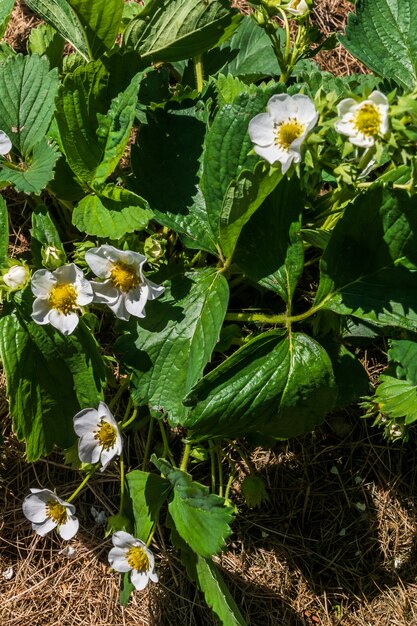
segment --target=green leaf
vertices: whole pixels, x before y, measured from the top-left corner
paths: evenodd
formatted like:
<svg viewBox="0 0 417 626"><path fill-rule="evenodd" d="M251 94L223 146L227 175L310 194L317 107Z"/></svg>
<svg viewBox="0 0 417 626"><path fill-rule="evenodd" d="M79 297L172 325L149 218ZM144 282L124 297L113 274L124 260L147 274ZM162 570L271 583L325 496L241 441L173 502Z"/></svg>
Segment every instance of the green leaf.
<svg viewBox="0 0 417 626"><path fill-rule="evenodd" d="M230 593L222 577L218 568L211 560L195 554L181 538L175 529L171 519L168 524L171 529L171 540L173 544L180 552L181 560L185 566L190 579L196 582L201 590L204 594L206 602L217 616L223 626L247 626L236 603Z"/></svg>
<svg viewBox="0 0 417 626"><path fill-rule="evenodd" d="M14 0L2 0L0 7L0 39L4 37L7 27L14 5Z"/></svg>
<svg viewBox="0 0 417 626"><path fill-rule="evenodd" d="M78 17L84 29L88 41L91 57L95 59L97 58L113 47L119 30L124 4L123 0L67 0Z"/></svg>
<svg viewBox="0 0 417 626"><path fill-rule="evenodd" d="M391 366L395 365L395 373L398 378L405 379L412 384L417 385L417 343L409 340L391 340L388 352L388 358Z"/></svg>
<svg viewBox="0 0 417 626"><path fill-rule="evenodd" d="M124 45L129 49L136 49L142 57L154 61L178 61L199 55L220 43L233 33L242 17L237 11L233 11L228 0L211 0L207 2L200 0L151 0L140 15L131 22L124 33Z"/></svg>
<svg viewBox="0 0 417 626"><path fill-rule="evenodd" d="M358 0L355 5L356 15L350 13L345 35L338 38L345 48L374 72L385 78L393 80L399 85L411 91L417 86L417 41L415 35L417 28L417 16L415 0Z"/></svg>
<svg viewBox="0 0 417 626"><path fill-rule="evenodd" d="M171 485L170 481L154 474L137 470L128 473L126 476L129 488L129 492L132 502L135 525L135 532L134 536L145 542L147 541L154 525L158 520L161 507L167 498L171 489Z"/></svg>
<svg viewBox="0 0 417 626"><path fill-rule="evenodd" d="M361 397L369 393L370 383L367 373L357 358L345 347L341 344L326 338L319 340L320 344L325 348L331 360L336 384L338 391L337 400L336 404L337 408L344 408L356 401Z"/></svg>
<svg viewBox="0 0 417 626"><path fill-rule="evenodd" d="M135 176L130 182L134 189L148 200L158 222L173 229L183 237L185 245L194 248L201 248L216 254L215 239L209 224L204 198L199 187L200 158L202 154L206 129L205 124L196 117L194 108L179 111L167 112L158 110L148 114L148 123L141 126L136 145L132 146L132 169ZM155 172L158 172L158 185L154 181Z"/></svg>
<svg viewBox="0 0 417 626"><path fill-rule="evenodd" d="M169 511L178 533L194 552L203 557L209 557L218 552L224 547L225 541L231 533L229 524L233 519L232 508L226 505L224 498L210 493L208 487L193 481L190 475L183 471L172 467L168 462L153 455L151 460L173 486L173 497L168 506Z"/></svg>
<svg viewBox="0 0 417 626"><path fill-rule="evenodd" d="M86 65L78 67L72 74L67 76L58 96L56 117L62 146L69 165L78 178L92 186L101 184L112 173L124 152L134 120L138 88L143 73L136 74L123 92L110 101L111 90L109 73L101 62L92 62Z"/></svg>
<svg viewBox="0 0 417 626"><path fill-rule="evenodd" d="M228 41L222 44L220 49L226 51L230 51L232 58L221 70L223 74L230 74L236 77L240 77L247 82L254 82L262 78L270 76L274 76L280 73L278 62L272 47L271 41L263 28L258 25L252 17L248 16L241 21L237 30Z"/></svg>
<svg viewBox="0 0 417 626"><path fill-rule="evenodd" d="M152 213L144 199L125 189L112 184L108 184L99 189L96 193L85 196L78 204L73 211L72 222L81 232L106 238L117 239L128 233L144 229L152 217Z"/></svg>
<svg viewBox="0 0 417 626"><path fill-rule="evenodd" d="M45 146L45 137L55 109L55 99L58 87L58 75L56 69L50 70L47 59L38 57L37 55L25 56L19 54L9 58L0 65L0 91L2 95L0 99L0 127L10 138L14 146L26 157L37 143L43 140Z"/></svg>
<svg viewBox="0 0 417 626"><path fill-rule="evenodd" d="M379 410L393 418L405 418L405 425L413 423L417 420L417 384L412 384L407 380L399 380L390 376L380 375L381 384L377 388L374 398Z"/></svg>
<svg viewBox="0 0 417 626"><path fill-rule="evenodd" d="M253 171L243 170L237 179L231 182L224 198L220 214L220 240L222 249L227 259L232 257L242 229L262 203L282 179L282 174L279 168L270 168L260 161Z"/></svg>
<svg viewBox="0 0 417 626"><path fill-rule="evenodd" d="M301 214L305 201L304 193L300 190L300 182L295 176L289 180L284 178L252 217L243 229L237 245L234 260L248 277L265 287L278 293L283 300L287 303L291 302L296 285L302 272L304 259L304 247L300 236Z"/></svg>
<svg viewBox="0 0 417 626"><path fill-rule="evenodd" d="M147 303L147 316L143 320L130 322L126 333L116 343L116 350L121 353L121 363L131 371L132 396L137 404L149 403L152 409L167 411L171 424L180 424L187 410L182 403L183 398L200 377L211 356L219 335L227 307L229 291L226 279L214 269L209 268L174 276L162 296L155 301Z"/></svg>
<svg viewBox="0 0 417 626"><path fill-rule="evenodd" d="M48 327L40 326L33 322L26 322L16 313L3 316L0 320L0 353L7 380L7 388L13 425L18 439L26 442L26 456L29 461L35 461L41 456L50 453L55 445L65 448L70 447L75 440L72 418L82 408L95 406L103 399L102 390L105 379L105 369L95 341L88 331L80 324L75 333L67 337Z"/></svg>
<svg viewBox="0 0 417 626"><path fill-rule="evenodd" d="M130 582L130 572L124 573L119 596L119 601L121 606L127 606L130 598L135 589L134 585Z"/></svg>
<svg viewBox="0 0 417 626"><path fill-rule="evenodd" d="M26 5L57 30L60 35L67 41L88 61L91 55L87 35L81 22L75 11L71 7L67 0L25 0Z"/></svg>
<svg viewBox="0 0 417 626"><path fill-rule="evenodd" d="M259 159L255 154L248 154L252 147L252 143L247 132L249 121L254 115L261 112L272 95L283 90L281 85L277 84L265 90L253 86L247 91L240 93L234 100L233 104L225 104L217 113L206 136L203 169L203 174L201 183L206 203L208 217L214 237L219 238L220 222L220 216L224 199L229 189L229 185L238 178L242 170L253 170Z"/></svg>
<svg viewBox="0 0 417 626"><path fill-rule="evenodd" d="M33 151L20 163L19 168L13 169L9 167L0 167L0 182L8 182L13 184L17 190L28 194L32 193L38 195L47 185L54 175L54 170L56 162L59 156L56 146L50 144L45 137L33 147Z"/></svg>
<svg viewBox="0 0 417 626"><path fill-rule="evenodd" d="M52 246L61 252L63 260L66 256L62 243L55 225L50 216L47 207L44 205L37 205L32 214L31 243L31 251L34 264L38 267L43 267L42 251L42 247Z"/></svg>
<svg viewBox="0 0 417 626"><path fill-rule="evenodd" d="M7 206L5 199L0 194L0 267L4 262L8 255L9 235L8 213Z"/></svg>
<svg viewBox="0 0 417 626"><path fill-rule="evenodd" d="M417 272L406 270L402 263L417 263L417 198L401 190L390 191L377 188L362 194L349 206L343 218L337 223L320 263L321 276L315 303L318 308L325 307L342 314L349 314L385 325L392 325L414 330L417 322Z"/></svg>
<svg viewBox="0 0 417 626"><path fill-rule="evenodd" d="M203 378L192 390L184 401L192 410L182 424L192 430L193 437L217 436L237 438L252 432L260 432L264 435L282 438L296 436L312 429L319 424L333 407L337 394L330 358L322 347L310 337L300 333L294 333L288 336L281 330L274 330L257 336Z"/></svg>
<svg viewBox="0 0 417 626"><path fill-rule="evenodd" d="M30 54L36 54L40 56L44 56L48 59L50 67L62 68L62 64L65 41L57 31L53 27L48 24L40 24L39 26L31 30L28 43Z"/></svg>

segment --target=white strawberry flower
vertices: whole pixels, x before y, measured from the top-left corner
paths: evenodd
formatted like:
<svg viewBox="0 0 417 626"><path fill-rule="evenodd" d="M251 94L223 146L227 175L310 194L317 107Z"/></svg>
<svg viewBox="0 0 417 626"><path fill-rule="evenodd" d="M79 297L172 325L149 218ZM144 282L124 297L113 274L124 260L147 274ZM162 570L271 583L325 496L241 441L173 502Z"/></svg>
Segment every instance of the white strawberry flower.
<svg viewBox="0 0 417 626"><path fill-rule="evenodd" d="M87 463L94 464L101 460L102 466L101 471L103 471L109 462L116 456L120 456L123 446L122 438L117 423L105 402L99 402L98 409L90 408L83 409L74 416L73 420L75 433L80 437L78 444L78 454L81 461Z"/></svg>
<svg viewBox="0 0 417 626"><path fill-rule="evenodd" d="M298 17L300 17L304 15L308 12L309 12L309 8L306 1L304 0L291 0L287 6L285 7L286 11Z"/></svg>
<svg viewBox="0 0 417 626"><path fill-rule="evenodd" d="M25 516L28 520L32 522L32 529L41 536L45 535L56 527L58 533L63 539L68 540L74 537L78 530L79 524L77 517L75 515L75 507L71 504L61 499L53 492L47 489L30 488L31 493L25 497L22 508Z"/></svg>
<svg viewBox="0 0 417 626"><path fill-rule="evenodd" d="M131 534L123 531L117 531L112 535L113 548L109 551L108 559L111 567L116 571L124 573L131 572L130 576L130 580L137 590L142 590L146 587L150 580L156 583L158 582L158 576L154 569L154 557L151 551L147 547L145 543L139 539L134 538Z"/></svg>
<svg viewBox="0 0 417 626"><path fill-rule="evenodd" d="M91 282L94 292L94 302L106 304L118 318L127 321L132 316L141 318L145 316L145 306L147 301L155 299L163 293L164 287L156 284L144 277L142 267L146 261L146 257L133 251L121 251L110 245L105 245L86 251L86 262L97 276L104 280L100 282L96 281Z"/></svg>
<svg viewBox="0 0 417 626"><path fill-rule="evenodd" d="M347 98L342 100L337 106L339 120L335 122L335 127L336 131L348 137L350 142L355 145L360 147L369 148L373 146L377 137L384 136L388 130L388 115L389 105L386 96L380 92L375 90L370 95L367 99L359 103L352 98Z"/></svg>
<svg viewBox="0 0 417 626"><path fill-rule="evenodd" d="M32 291L36 298L33 304L32 320L41 325L50 324L65 335L71 334L75 329L79 321L78 313L82 307L91 303L94 296L90 282L84 276L83 271L74 264L66 264L51 272L45 269L38 270L32 275L31 285Z"/></svg>
<svg viewBox="0 0 417 626"><path fill-rule="evenodd" d="M279 94L271 97L267 105L267 113L258 114L250 121L248 130L250 138L255 145L253 150L271 164L281 163L282 173L285 174L293 162L298 164L301 160L301 146L308 133L316 124L318 115L312 100L305 95L299 94L292 96L285 94Z"/></svg>
<svg viewBox="0 0 417 626"><path fill-rule="evenodd" d="M12 147L12 143L10 139L6 133L0 130L0 155L5 155L7 154L11 151Z"/></svg>

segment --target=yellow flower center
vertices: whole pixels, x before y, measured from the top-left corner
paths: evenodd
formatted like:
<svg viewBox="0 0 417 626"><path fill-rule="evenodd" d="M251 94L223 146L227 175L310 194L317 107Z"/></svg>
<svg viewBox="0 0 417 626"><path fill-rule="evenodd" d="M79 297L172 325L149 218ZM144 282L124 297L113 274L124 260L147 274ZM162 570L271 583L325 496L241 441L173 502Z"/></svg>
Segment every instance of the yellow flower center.
<svg viewBox="0 0 417 626"><path fill-rule="evenodd" d="M354 123L355 129L366 136L373 136L379 133L381 122L381 116L379 111L373 104L367 103L360 107L355 116Z"/></svg>
<svg viewBox="0 0 417 626"><path fill-rule="evenodd" d="M303 134L305 127L306 126L298 122L294 117L285 122L282 122L275 127L275 144L276 144L283 149L288 151L292 142Z"/></svg>
<svg viewBox="0 0 417 626"><path fill-rule="evenodd" d="M97 425L99 430L95 431L94 437L101 444L104 449L108 449L112 448L115 444L117 435L116 428L107 422L102 421Z"/></svg>
<svg viewBox="0 0 417 626"><path fill-rule="evenodd" d="M115 263L111 271L111 281L114 287L119 289L124 292L127 292L134 288L139 284L140 280L134 267L131 265L122 261L118 261L120 262Z"/></svg>
<svg viewBox="0 0 417 626"><path fill-rule="evenodd" d="M56 522L58 526L63 524L67 521L68 517L68 513L66 507L55 500L49 500L46 504L46 515L48 519L52 519Z"/></svg>
<svg viewBox="0 0 417 626"><path fill-rule="evenodd" d="M60 283L62 284L57 284L52 287L49 293L49 302L52 308L57 310L66 315L76 306L77 293L73 285L69 283Z"/></svg>
<svg viewBox="0 0 417 626"><path fill-rule="evenodd" d="M126 558L128 563L131 568L141 572L147 571L149 568L149 560L148 556L145 551L141 546L134 546L129 549L126 554Z"/></svg>

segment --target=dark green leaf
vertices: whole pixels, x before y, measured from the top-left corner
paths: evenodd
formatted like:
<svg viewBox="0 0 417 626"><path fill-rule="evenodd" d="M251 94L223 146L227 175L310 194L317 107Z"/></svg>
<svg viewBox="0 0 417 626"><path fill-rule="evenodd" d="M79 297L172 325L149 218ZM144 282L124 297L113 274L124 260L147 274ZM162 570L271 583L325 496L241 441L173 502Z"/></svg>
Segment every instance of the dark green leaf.
<svg viewBox="0 0 417 626"><path fill-rule="evenodd" d="M31 245L31 251L34 264L38 267L42 267L43 261L41 252L43 247L51 246L60 251L63 260L65 257L65 252L62 243L55 225L50 216L47 207L44 205L37 205L32 214Z"/></svg>
<svg viewBox="0 0 417 626"><path fill-rule="evenodd" d="M320 263L321 276L315 304L320 308L324 306L340 314L349 314L385 325L400 326L414 331L417 320L417 272L405 269L401 264L409 262L415 265L417 261L417 198L399 190L390 192L377 187L361 195L347 208L345 216L337 223Z"/></svg>
<svg viewBox="0 0 417 626"><path fill-rule="evenodd" d="M45 56L48 60L51 68L55 67L60 68L62 67L62 63L65 41L57 31L53 27L48 24L40 24L39 26L31 30L28 43L28 47L31 54L36 54L40 56Z"/></svg>
<svg viewBox="0 0 417 626"><path fill-rule="evenodd" d="M18 439L26 442L26 456L29 461L34 461L43 455L50 453L55 445L65 448L71 446L75 439L72 418L81 408L95 406L103 399L102 393L105 377L105 369L94 339L81 323L75 333L69 336L64 336L50 327L40 326L31 321L27 323L17 313L5 315L0 321L0 353L7 380L7 388L13 425Z"/></svg>
<svg viewBox="0 0 417 626"><path fill-rule="evenodd" d="M17 190L28 194L32 193L38 195L47 185L54 175L55 164L59 156L57 149L53 144L51 144L44 138L34 146L32 153L27 156L21 163L19 168L12 169L7 167L0 168L0 182L8 182L13 184Z"/></svg>
<svg viewBox="0 0 417 626"><path fill-rule="evenodd" d="M148 403L152 408L166 411L172 424L179 424L187 412L181 401L201 375L210 358L219 335L227 307L229 291L226 279L214 269L209 268L173 277L162 296L157 300L146 304L147 316L144 320L130 322L127 333L117 341L116 350L122 353L121 361L131 372L132 396L138 404Z"/></svg>
<svg viewBox="0 0 417 626"><path fill-rule="evenodd" d="M132 146L132 169L135 177L131 182L133 188L147 199L158 221L184 236L184 243L193 248L200 248L216 253L215 240L209 224L204 200L199 185L200 158L202 153L205 134L205 124L195 116L195 109L186 109L182 111L172 112L156 111L148 116L148 124L142 125L139 133L137 146ZM158 184L155 184L155 172L158 172Z"/></svg>
<svg viewBox="0 0 417 626"><path fill-rule="evenodd" d="M219 366L204 377L192 390L184 402L193 408L183 425L193 430L193 436L200 437L206 436L239 437L251 432L257 432L279 438L295 436L311 430L321 422L334 405L337 393L330 358L321 346L311 338L303 334L295 333L288 336L278 329L260 335L238 350Z"/></svg>
<svg viewBox="0 0 417 626"><path fill-rule="evenodd" d="M417 421L417 385L411 383L407 380L399 380L391 376L381 375L380 378L381 383L377 389L374 398L380 412L388 415L392 418L405 418L405 424L407 425Z"/></svg>
<svg viewBox="0 0 417 626"><path fill-rule="evenodd" d="M395 365L395 373L398 378L405 379L413 385L417 385L417 343L409 340L391 340L388 355L389 363Z"/></svg>
<svg viewBox="0 0 417 626"><path fill-rule="evenodd" d="M79 19L84 29L89 45L90 56L95 59L97 58L113 47L119 30L124 4L123 0L68 0Z"/></svg>
<svg viewBox="0 0 417 626"><path fill-rule="evenodd" d="M415 0L358 0L355 5L356 15L350 13L345 35L338 38L347 50L366 65L369 69L383 77L394 81L401 86L412 91L417 85L417 41L415 34L417 27L417 14Z"/></svg>
<svg viewBox="0 0 417 626"><path fill-rule="evenodd" d="M0 265L2 265L4 261L8 254L9 234L8 214L7 205L5 200L0 194Z"/></svg>
<svg viewBox="0 0 417 626"><path fill-rule="evenodd" d="M210 494L207 487L199 483L193 481L190 475L179 469L173 468L169 463L162 459L158 459L153 455L152 460L162 474L169 480L173 487L173 497L168 506L169 512L175 524L175 528L181 537L190 547L194 552L203 557L209 557L218 552L224 547L225 540L231 534L230 523L233 519L231 507L226 505L224 499L214 494Z"/></svg>
<svg viewBox="0 0 417 626"><path fill-rule="evenodd" d="M301 213L304 205L305 199L300 187L300 182L295 176L289 180L284 178L249 221L243 229L237 245L234 260L249 278L258 282L263 286L278 293L287 304L291 302L297 282L300 277L303 268L304 250L300 234Z"/></svg>
<svg viewBox="0 0 417 626"><path fill-rule="evenodd" d="M0 39L4 37L7 27L14 5L14 0L2 0L0 7Z"/></svg>
<svg viewBox="0 0 417 626"><path fill-rule="evenodd" d="M154 61L176 61L196 56L215 46L232 34L242 17L237 11L233 11L228 0L211 0L207 2L200 0L151 0L140 15L131 22L124 33L124 45L128 48L132 48L138 51L143 58L148 58Z"/></svg>
<svg viewBox="0 0 417 626"><path fill-rule="evenodd" d="M343 408L351 404L356 401L361 397L369 393L370 383L367 373L357 358L346 348L341 344L326 338L319 340L321 344L326 350L332 362L333 370L336 384L338 391L336 407Z"/></svg>
<svg viewBox="0 0 417 626"><path fill-rule="evenodd" d="M135 532L134 536L146 542L153 527L158 521L159 514L161 507L166 500L171 489L171 482L155 474L136 470L127 473L126 477L129 487L129 493L131 498L135 523Z"/></svg>

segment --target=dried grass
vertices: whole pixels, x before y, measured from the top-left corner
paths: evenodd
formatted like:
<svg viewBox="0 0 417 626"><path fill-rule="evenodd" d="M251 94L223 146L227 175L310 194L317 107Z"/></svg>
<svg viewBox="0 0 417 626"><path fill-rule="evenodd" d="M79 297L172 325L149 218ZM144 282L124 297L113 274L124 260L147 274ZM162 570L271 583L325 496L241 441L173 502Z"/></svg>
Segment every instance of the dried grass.
<svg viewBox="0 0 417 626"><path fill-rule="evenodd" d="M218 560L228 584L249 626L417 626L417 507L417 450L415 434L407 446L389 445L354 412L344 411L330 417L326 426L302 438L279 444L273 452L257 449L248 455L268 486L270 498L259 510L248 509L239 493L244 466L234 482L232 494L240 509L227 550ZM117 512L118 476L111 471L94 478L76 502L82 526L79 535L69 543L77 550L72 560L58 553L65 544L52 535L43 539L34 535L21 510L21 502L31 486L55 487L65 498L76 485L77 475L61 464L60 456L28 466L23 459L23 448L10 431L3 375L0 379L0 415L3 421L4 442L0 455L0 622L4 626L112 626L119 625L154 626L213 626L217 623L193 585L187 580L177 554L169 546L169 537L159 532L154 546L161 583L133 596L127 608L118 606L118 576L107 567L108 539L103 539L103 528L95 524L90 512L91 503L102 507L108 515ZM344 0L318 0L313 17L324 32L343 29L346 12L352 6ZM10 254L16 256L27 251L28 213L25 199L7 191L8 206L21 226L13 232ZM29 30L38 22L17 2L6 39L23 50ZM322 67L337 74L361 70L341 48L319 55ZM374 380L384 366L384 355L378 348L363 355L364 366ZM1 574L10 566L15 570L11 580L5 580Z"/></svg>

